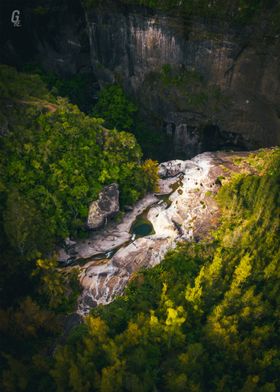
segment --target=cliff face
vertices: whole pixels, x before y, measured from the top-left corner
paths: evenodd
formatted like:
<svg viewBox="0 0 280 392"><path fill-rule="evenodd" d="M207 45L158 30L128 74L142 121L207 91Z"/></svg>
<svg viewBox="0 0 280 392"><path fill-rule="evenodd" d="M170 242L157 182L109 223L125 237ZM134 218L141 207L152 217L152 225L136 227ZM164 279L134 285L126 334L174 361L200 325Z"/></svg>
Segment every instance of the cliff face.
<svg viewBox="0 0 280 392"><path fill-rule="evenodd" d="M79 0L71 1L63 0L58 7L47 1L45 12L34 13L34 7L25 8L22 30L15 29L2 20L0 27L3 31L0 56L2 62L14 64L33 58L47 69L65 75L92 71L101 85L117 82L123 85L126 91L138 101L142 115L149 127L168 133L173 141L169 157L188 158L203 151L224 148L248 149L278 144L280 140L279 84L280 80L279 40L275 37L265 37L265 27L253 28L233 28L217 22L190 21L178 16L170 16L140 7L125 7L114 1L85 12ZM16 5L14 0L5 10L7 17Z"/></svg>
<svg viewBox="0 0 280 392"><path fill-rule="evenodd" d="M279 86L279 41L271 37L266 41L263 33L245 28L235 30L223 25L187 21L179 17L172 17L142 9L102 6L88 13L87 19L91 50L91 58L93 69L101 83L121 82L127 91L138 99L144 116L149 117L162 130L173 136L173 156L187 157L207 149L214 149L223 147L248 148L278 144L280 140L280 123L278 109L280 101ZM185 76L195 72L201 79L199 86ZM168 81L162 79L162 70L168 65ZM191 102L200 97L202 102Z"/></svg>
<svg viewBox="0 0 280 392"><path fill-rule="evenodd" d="M114 9L100 7L88 13L87 17L91 46L91 57L95 72L102 78L112 82L117 78L122 78L128 86L135 90L140 88L146 77L151 71L158 71L164 65L184 66L195 69L214 83L226 87L228 83L224 75L225 71L231 67L234 58L240 49L238 45L234 43L232 34L226 34L219 40L203 38L216 32L207 31L205 25L191 24L178 17L169 17L142 9L113 7Z"/></svg>
<svg viewBox="0 0 280 392"><path fill-rule="evenodd" d="M21 68L23 64L27 64L34 62L41 65L45 70L54 72L62 76L68 76L80 73L91 72L90 58L89 56L90 50L83 7L79 0L63 0L56 2L49 0L44 1L40 6L36 0L28 0L24 2L20 0L8 0L0 3L0 62L5 64L17 66ZM11 17L13 10L19 10L20 14L20 27L14 27L11 21Z"/></svg>

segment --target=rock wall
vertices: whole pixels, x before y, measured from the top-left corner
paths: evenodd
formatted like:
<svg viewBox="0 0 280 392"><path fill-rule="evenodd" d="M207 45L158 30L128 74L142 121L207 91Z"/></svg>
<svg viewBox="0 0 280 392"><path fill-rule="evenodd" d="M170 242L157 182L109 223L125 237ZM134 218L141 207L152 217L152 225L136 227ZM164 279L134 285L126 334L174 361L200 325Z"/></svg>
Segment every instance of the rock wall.
<svg viewBox="0 0 280 392"><path fill-rule="evenodd" d="M1 3L0 30L0 62L16 65L32 61L40 63L44 68L65 76L85 72L93 72L100 85L117 82L123 85L128 94L136 99L147 126L160 132L165 132L173 141L167 147L170 158L189 158L203 151L223 148L234 149L249 149L280 144L280 96L279 92L280 82L279 38L272 36L267 37L265 24L253 27L234 28L218 21L187 20L180 16L172 16L146 9L142 7L124 6L117 1L106 1L86 12L80 0L63 0L58 4L48 0L40 8L35 0L31 0L24 5L18 0ZM14 29L10 21L11 11L17 8L21 10L22 26ZM166 82L162 76L162 70L167 64L172 71L170 80Z"/></svg>
<svg viewBox="0 0 280 392"><path fill-rule="evenodd" d="M45 70L54 72L62 76L67 76L74 75L78 73L86 73L91 72L89 38L87 34L85 17L83 8L79 0L61 0L57 2L46 0L42 3L35 0L29 0L24 2L21 0L0 1L0 62L21 68L23 64L32 63L40 64ZM11 17L13 10L20 10L20 26L15 28L11 22Z"/></svg>
<svg viewBox="0 0 280 392"><path fill-rule="evenodd" d="M225 71L232 66L233 59L240 49L233 39L233 35L229 33L223 34L220 40L196 38L196 35L205 35L213 33L206 30L207 26L196 24L185 25L186 21L178 17L170 17L140 8L129 8L119 7L114 4L113 9L105 6L96 8L88 13L87 17L91 46L91 57L94 70L99 77L113 82L119 77L129 86L134 89L138 89L144 81L147 74L155 70L159 70L164 64L181 65L196 69L204 76L213 82L225 87L227 82L224 76ZM187 38L186 28L192 30Z"/></svg>
<svg viewBox="0 0 280 392"><path fill-rule="evenodd" d="M233 28L213 22L188 21L179 16L168 16L141 8L125 7L110 2L87 13L87 19L91 50L91 59L94 72L102 84L120 82L130 94L140 102L143 117L150 118L154 125L173 136L173 157L189 157L208 149L209 135L211 140L210 149L227 148L245 149L278 144L280 140L279 100L280 62L278 53L280 48L278 37L270 37L266 40L265 31L246 28ZM210 91L214 86L220 92L220 99L216 103L211 95L200 108L189 104L183 85L163 88L159 85L157 75L166 64L176 68L179 73L186 70L197 72L204 79L204 89ZM193 87L186 84L185 90Z"/></svg>

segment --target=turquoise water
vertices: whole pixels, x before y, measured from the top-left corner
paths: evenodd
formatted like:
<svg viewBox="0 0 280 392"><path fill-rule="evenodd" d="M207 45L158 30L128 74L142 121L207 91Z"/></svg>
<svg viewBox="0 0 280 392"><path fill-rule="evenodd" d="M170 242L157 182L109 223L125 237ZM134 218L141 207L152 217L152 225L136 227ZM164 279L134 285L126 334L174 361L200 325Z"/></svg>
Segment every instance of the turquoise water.
<svg viewBox="0 0 280 392"><path fill-rule="evenodd" d="M153 233L153 225L150 223L140 223L134 225L136 226L132 227L132 233L136 235L137 237L141 237L149 235Z"/></svg>
<svg viewBox="0 0 280 392"><path fill-rule="evenodd" d="M152 224L147 218L147 211L145 211L145 212L137 217L132 226L130 232L136 236L136 238L142 237L156 233L154 231L154 229Z"/></svg>

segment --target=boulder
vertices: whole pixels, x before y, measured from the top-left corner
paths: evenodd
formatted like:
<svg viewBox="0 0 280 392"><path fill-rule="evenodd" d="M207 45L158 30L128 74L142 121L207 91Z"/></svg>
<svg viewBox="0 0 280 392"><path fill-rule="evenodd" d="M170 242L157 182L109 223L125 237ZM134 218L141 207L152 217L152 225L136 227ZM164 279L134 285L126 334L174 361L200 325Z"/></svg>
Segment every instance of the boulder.
<svg viewBox="0 0 280 392"><path fill-rule="evenodd" d="M76 241L71 240L70 237L67 237L64 241L64 245L65 249L70 249L74 247L75 247L76 243Z"/></svg>
<svg viewBox="0 0 280 392"><path fill-rule="evenodd" d="M103 188L99 195L98 200L92 202L89 208L88 218L87 221L87 225L89 229L97 229L103 226L106 221L106 219L111 217L115 215L119 210L119 191L118 184L114 183Z"/></svg>
<svg viewBox="0 0 280 392"><path fill-rule="evenodd" d="M186 161L178 160L174 160L166 162L160 164L158 173L160 178L163 178L174 177L181 173L184 173L186 166Z"/></svg>

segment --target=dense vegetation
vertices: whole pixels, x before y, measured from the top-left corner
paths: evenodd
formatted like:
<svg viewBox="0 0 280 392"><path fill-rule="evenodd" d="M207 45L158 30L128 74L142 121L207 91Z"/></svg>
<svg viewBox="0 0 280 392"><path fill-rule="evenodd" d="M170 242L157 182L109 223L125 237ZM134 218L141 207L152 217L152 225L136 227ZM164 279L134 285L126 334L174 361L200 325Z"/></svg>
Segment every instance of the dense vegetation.
<svg viewBox="0 0 280 392"><path fill-rule="evenodd" d="M279 267L280 245L279 235L280 201L280 149L252 154L246 161L254 170L256 174L247 174L243 159L235 159L235 163L240 165L240 174L234 176L219 191L217 198L222 214L222 220L211 241L198 243L183 243L170 253L160 265L153 269L143 271L136 276L127 289L125 295L107 307L99 307L87 318L86 323L74 328L65 342L52 354L45 351L43 346L58 333L59 323L52 312L40 308L29 299L25 300L16 312L6 311L1 314L3 321L1 327L14 341L11 347L4 346L8 352L21 353L21 358L6 354L2 381L6 391L26 390L31 391L154 391L278 391L280 387L279 374L280 359L279 346ZM59 305L49 302L50 309ZM50 278L50 273L45 273L44 277Z"/></svg>
<svg viewBox="0 0 280 392"><path fill-rule="evenodd" d="M150 160L143 162L141 150L133 134L119 130L109 130L103 126L104 120L88 116L66 100L53 95L38 75L19 73L13 68L1 64L0 69L0 231L1 272L0 285L1 293L0 308L1 324L0 368L9 369L0 376L6 390L39 390L38 382L42 391L50 390L41 377L47 367L56 340L61 334L76 303L79 288L76 273L72 272L65 274L58 271L56 259L52 257L56 244L69 235L75 236L84 231L89 203L96 199L102 187L116 181L119 185L121 206L132 203L156 186L157 178L156 164ZM31 381L35 374L34 387Z"/></svg>
<svg viewBox="0 0 280 392"><path fill-rule="evenodd" d="M119 85L116 84L112 85L108 85L101 89L98 95L98 103L93 107L92 114L93 116L103 118L105 121L104 125L110 128L122 129L131 131L135 136L142 149L144 156L150 158L162 161L168 160L170 147L170 141L165 133L161 131L161 126L158 130L148 125L148 121L144 121L145 116L142 111L141 115L140 111L136 104L127 96Z"/></svg>
<svg viewBox="0 0 280 392"><path fill-rule="evenodd" d="M152 270L144 271L136 277L127 290L125 296L106 307L97 308L82 326L73 331L66 345L60 347L55 354L55 362L50 373L59 391L190 391L276 391L280 389L279 370L280 363L279 340L279 262L280 250L279 229L280 207L280 149L253 155L248 160L257 174L241 174L234 177L217 195L222 211L222 222L211 243L182 244L167 256L164 262Z"/></svg>
<svg viewBox="0 0 280 392"><path fill-rule="evenodd" d="M47 92L37 76L17 75L14 70L4 66L0 69L2 96L7 109L2 112L3 122L9 123L9 130L1 140L1 198L3 202L3 225L11 245L24 255L33 257L35 251L45 251L53 246L53 239L64 238L82 228L86 218L90 201L95 200L104 185L118 181L120 188L121 204L132 204L147 191L153 189L155 179L148 175L152 166L147 163L141 164L141 151L133 135L121 131L105 129L102 125L103 120L87 116L76 107L61 99L54 100ZM39 98L34 94L35 90L45 92Z"/></svg>
<svg viewBox="0 0 280 392"><path fill-rule="evenodd" d="M128 101L118 86L110 86L101 92L99 103L93 110L94 115L105 120L86 115L65 99L55 97L37 75L19 73L7 66L0 66L0 200L1 300L0 319L1 345L0 349L1 389L12 392L86 391L222 391L249 391L275 392L280 389L279 313L280 275L279 263L280 255L280 149L265 150L235 161L240 167L240 172L223 185L217 196L221 211L221 221L211 240L194 243L181 243L157 268L142 271L133 278L124 295L108 306L96 308L83 324L69 331L73 321L71 316L79 290L75 271L63 273L57 269L57 262L51 255L54 245L62 238L80 233L85 221L89 202L96 198L103 186L115 181L120 185L122 205L132 203L154 187L157 179L154 161L141 162L141 151L133 135L123 131L135 126L136 107ZM190 77L201 83L197 75L175 74L166 66L160 76L164 85L187 83ZM253 167L249 175L246 166Z"/></svg>
<svg viewBox="0 0 280 392"><path fill-rule="evenodd" d="M96 92L98 89L98 84L92 74L82 73L70 76L64 76L63 78L52 72L43 70L40 66L32 63L30 64L26 64L22 67L22 71L26 73L35 74L39 75L42 80L51 92L53 96L59 96L68 98L70 102L78 106L81 111L88 113L92 110L92 106L96 101Z"/></svg>
<svg viewBox="0 0 280 392"><path fill-rule="evenodd" d="M270 20L273 25L272 28L280 28L277 22L277 18L273 17L280 12L279 5L273 0L120 0L120 3L131 5L139 5L154 9L178 13L179 12L181 16L193 17L201 17L212 18L240 23L245 23L252 22L256 20L267 12L269 13ZM99 4L105 3L98 0L83 0L84 4L89 8L93 8Z"/></svg>
<svg viewBox="0 0 280 392"><path fill-rule="evenodd" d="M120 86L116 85L109 85L101 90L97 104L93 107L93 115L96 117L100 117L105 119L105 126L118 129L129 130L133 127L134 123L134 116L137 111L137 107L133 103L128 100Z"/></svg>

